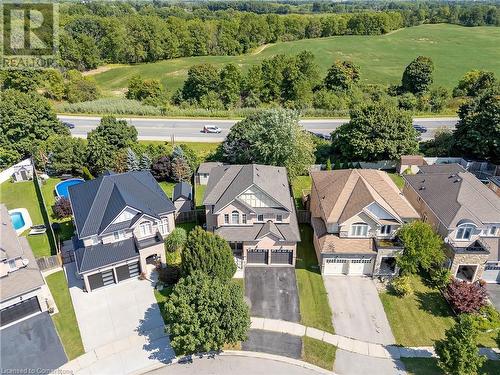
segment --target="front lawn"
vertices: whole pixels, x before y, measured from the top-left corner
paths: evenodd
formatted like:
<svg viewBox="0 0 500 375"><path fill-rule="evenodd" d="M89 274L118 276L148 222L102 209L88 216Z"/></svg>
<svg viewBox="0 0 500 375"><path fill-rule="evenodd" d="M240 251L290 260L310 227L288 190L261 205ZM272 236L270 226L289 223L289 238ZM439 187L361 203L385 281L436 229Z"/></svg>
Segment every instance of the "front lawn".
<svg viewBox="0 0 500 375"><path fill-rule="evenodd" d="M303 360L307 362L315 365L325 369L332 372L335 358L336 347L332 345L322 341L308 337L309 336L303 336Z"/></svg>
<svg viewBox="0 0 500 375"><path fill-rule="evenodd" d="M453 315L446 302L438 290L425 286L420 276L414 276L411 276L411 282L414 292L412 295L402 298L387 292L380 293L380 297L397 343L404 346L432 346L435 340L443 339L445 330L449 328L453 325L454 321Z"/></svg>
<svg viewBox="0 0 500 375"><path fill-rule="evenodd" d="M8 180L0 185L0 202L6 205L7 209L9 210L17 208L26 208L28 211L32 221L33 225L44 224L49 224L44 222L39 201L38 199L33 181L29 181L13 183ZM51 256L51 247L46 233L33 236L28 236L28 230L21 235L27 236L29 242L35 256L36 257Z"/></svg>
<svg viewBox="0 0 500 375"><path fill-rule="evenodd" d="M69 360L73 359L85 353L84 350L76 317L68 288L67 282L63 271L59 271L48 276L46 280L59 311L58 313L52 316L54 323L63 345Z"/></svg>
<svg viewBox="0 0 500 375"><path fill-rule="evenodd" d="M437 365L437 359L433 358L401 358L401 359L405 366L408 375L444 375ZM491 375L500 373L500 361L495 361L487 360L483 366L478 373L485 374L491 374Z"/></svg>
<svg viewBox="0 0 500 375"><path fill-rule="evenodd" d="M300 225L301 242L297 246L296 273L299 295L301 320L301 324L333 333L334 329L332 323L332 313L328 301L327 294L320 271L312 241L312 228L308 225Z"/></svg>
<svg viewBox="0 0 500 375"><path fill-rule="evenodd" d="M50 221L52 222L56 222L60 224L60 231L56 234L58 234L61 241L63 241L71 239L74 233L75 229L73 223L72 218L70 217L63 219L59 219L54 215L53 208L56 200L55 189L56 184L62 181L61 179L57 178L50 178L41 184L41 189Z"/></svg>
<svg viewBox="0 0 500 375"><path fill-rule="evenodd" d="M312 181L310 176L298 176L293 179L292 184L292 188L294 197L296 204L297 209L304 209L302 202L302 198L303 190L307 190L310 191L311 187Z"/></svg>

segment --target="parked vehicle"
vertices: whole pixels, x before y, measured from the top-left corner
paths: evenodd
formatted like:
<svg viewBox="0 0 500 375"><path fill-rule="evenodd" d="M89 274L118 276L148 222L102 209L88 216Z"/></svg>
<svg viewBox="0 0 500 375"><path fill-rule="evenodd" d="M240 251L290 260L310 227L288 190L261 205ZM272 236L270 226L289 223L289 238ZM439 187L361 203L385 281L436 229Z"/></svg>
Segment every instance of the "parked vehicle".
<svg viewBox="0 0 500 375"><path fill-rule="evenodd" d="M421 125L413 125L413 128L420 133L425 133L427 132L427 128Z"/></svg>
<svg viewBox="0 0 500 375"><path fill-rule="evenodd" d="M318 138L325 140L331 140L331 134L326 133L321 133L317 132L309 131L310 134Z"/></svg>
<svg viewBox="0 0 500 375"><path fill-rule="evenodd" d="M67 122L63 122L63 125L69 128L70 129L74 129L75 127L75 125L71 123Z"/></svg>
<svg viewBox="0 0 500 375"><path fill-rule="evenodd" d="M221 133L222 131L222 129L214 125L205 125L202 131L205 133Z"/></svg>

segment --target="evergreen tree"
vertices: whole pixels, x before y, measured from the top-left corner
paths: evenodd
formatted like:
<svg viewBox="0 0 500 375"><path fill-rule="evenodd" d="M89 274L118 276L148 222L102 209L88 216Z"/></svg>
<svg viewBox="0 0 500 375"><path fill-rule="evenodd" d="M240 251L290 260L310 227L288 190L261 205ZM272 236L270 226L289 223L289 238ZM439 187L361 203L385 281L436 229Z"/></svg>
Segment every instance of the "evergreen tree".
<svg viewBox="0 0 500 375"><path fill-rule="evenodd" d="M151 160L148 153L143 153L140 158L139 165L139 169L142 170L150 170L151 168L152 161Z"/></svg>
<svg viewBox="0 0 500 375"><path fill-rule="evenodd" d="M130 148L128 148L127 151L127 170L130 171L136 171L140 169L139 164L139 162L137 156L134 151Z"/></svg>

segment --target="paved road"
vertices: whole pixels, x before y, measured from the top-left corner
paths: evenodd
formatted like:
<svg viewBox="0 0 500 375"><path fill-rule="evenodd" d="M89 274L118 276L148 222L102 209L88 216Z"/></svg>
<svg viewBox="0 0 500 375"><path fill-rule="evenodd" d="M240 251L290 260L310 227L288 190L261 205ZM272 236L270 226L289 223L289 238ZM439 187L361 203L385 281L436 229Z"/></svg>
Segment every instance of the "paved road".
<svg viewBox="0 0 500 375"><path fill-rule="evenodd" d="M163 140L170 141L174 136L176 140L183 141L195 141L218 142L223 140L231 127L238 121L236 120L196 119L174 119L152 118L124 118L138 129L139 140ZM81 137L86 137L87 133L96 127L101 117L73 116L59 115L60 120L74 124L75 128L71 131L74 136ZM422 139L429 139L433 137L436 130L443 127L453 128L457 122L457 118L418 118L413 120L414 124L422 125L428 128L428 132L422 135ZM329 133L348 120L345 119L319 119L315 120L302 120L301 123L307 130L322 133ZM205 134L201 132L202 127L209 124L216 125L222 129L222 133L218 134Z"/></svg>
<svg viewBox="0 0 500 375"><path fill-rule="evenodd" d="M212 375L232 375L236 374L255 375L267 374L278 375L318 375L320 373L313 370L290 364L269 359L240 357L241 356L217 356L213 358L208 358L196 359L191 363L166 366L148 373L148 375L167 375L171 374L180 375L191 375L195 374Z"/></svg>

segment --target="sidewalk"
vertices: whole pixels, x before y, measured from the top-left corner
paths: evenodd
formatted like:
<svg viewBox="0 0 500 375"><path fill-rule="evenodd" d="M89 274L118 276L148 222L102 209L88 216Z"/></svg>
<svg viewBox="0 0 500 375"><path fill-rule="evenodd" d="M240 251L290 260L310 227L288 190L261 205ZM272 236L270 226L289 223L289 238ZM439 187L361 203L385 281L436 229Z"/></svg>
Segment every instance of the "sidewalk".
<svg viewBox="0 0 500 375"><path fill-rule="evenodd" d="M403 347L395 345L384 345L362 341L339 335L333 334L310 327L307 327L300 324L281 320L276 320L264 318L251 317L251 328L289 334L297 336L307 336L327 343L335 346L340 349L355 353L378 358L393 359L399 359L403 357L424 358L436 357L433 347ZM480 348L480 354L484 355L491 360L500 360L500 350L496 348Z"/></svg>

